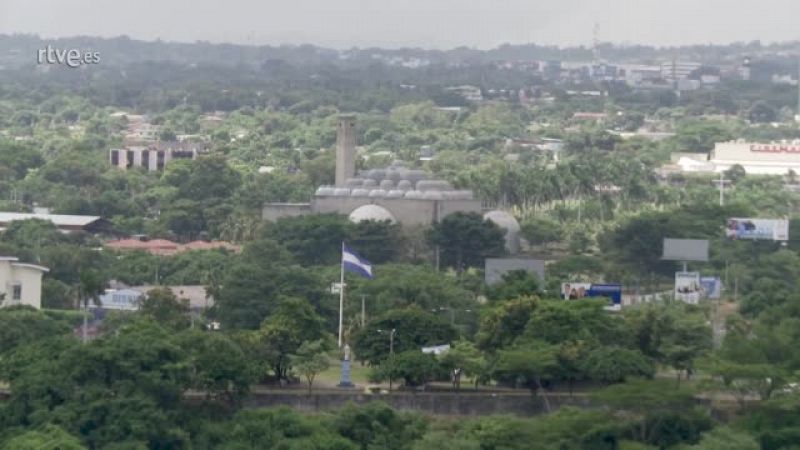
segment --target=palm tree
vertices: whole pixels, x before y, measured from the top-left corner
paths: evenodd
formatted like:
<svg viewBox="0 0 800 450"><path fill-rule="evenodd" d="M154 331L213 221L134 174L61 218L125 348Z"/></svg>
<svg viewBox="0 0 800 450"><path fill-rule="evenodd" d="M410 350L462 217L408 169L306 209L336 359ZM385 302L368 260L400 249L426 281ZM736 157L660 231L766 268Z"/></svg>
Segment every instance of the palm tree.
<svg viewBox="0 0 800 450"><path fill-rule="evenodd" d="M87 343L88 318L87 316L88 310L88 306L90 301L99 307L101 304L99 296L104 292L106 284L105 280L101 273L92 269L88 269L79 271L78 296L79 302L81 302L84 309L82 331L82 342Z"/></svg>
<svg viewBox="0 0 800 450"><path fill-rule="evenodd" d="M255 239L262 225L262 221L257 216L243 214L239 213L228 217L220 226L220 238L232 242L240 242Z"/></svg>

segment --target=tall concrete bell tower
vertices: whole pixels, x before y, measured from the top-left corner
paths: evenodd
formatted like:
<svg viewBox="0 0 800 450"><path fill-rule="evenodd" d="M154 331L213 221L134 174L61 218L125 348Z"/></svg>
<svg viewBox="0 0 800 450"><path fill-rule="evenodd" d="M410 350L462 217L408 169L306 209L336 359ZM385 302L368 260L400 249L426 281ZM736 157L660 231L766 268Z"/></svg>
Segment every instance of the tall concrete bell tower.
<svg viewBox="0 0 800 450"><path fill-rule="evenodd" d="M355 115L349 114L344 114L339 116L337 131L336 158L335 181L335 186L344 186L347 179L355 177L355 166L356 126L356 120Z"/></svg>

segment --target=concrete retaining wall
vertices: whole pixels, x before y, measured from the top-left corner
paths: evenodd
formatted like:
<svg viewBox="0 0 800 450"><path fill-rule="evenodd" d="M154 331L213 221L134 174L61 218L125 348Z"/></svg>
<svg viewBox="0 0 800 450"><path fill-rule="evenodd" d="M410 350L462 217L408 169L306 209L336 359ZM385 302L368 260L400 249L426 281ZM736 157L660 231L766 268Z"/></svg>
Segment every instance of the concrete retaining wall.
<svg viewBox="0 0 800 450"><path fill-rule="evenodd" d="M300 411L309 412L329 411L345 407L348 403L365 404L375 401L381 401L398 410L413 411L436 415L469 416L500 414L512 414L522 416L530 416L546 413L547 409L543 397L524 394L458 393L394 392L390 394L366 394L360 391L315 391L310 394L297 390L275 391L253 393L245 402L245 406L251 408L272 407L284 405ZM551 410L567 405L579 407L591 407L586 397L570 397L566 395L550 395L548 399Z"/></svg>

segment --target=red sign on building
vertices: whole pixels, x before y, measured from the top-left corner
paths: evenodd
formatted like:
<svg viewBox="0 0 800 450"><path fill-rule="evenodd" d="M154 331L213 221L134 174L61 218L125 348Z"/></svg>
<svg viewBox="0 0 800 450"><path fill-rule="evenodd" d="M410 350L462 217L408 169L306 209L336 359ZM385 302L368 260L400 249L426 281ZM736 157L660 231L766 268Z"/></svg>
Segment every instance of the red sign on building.
<svg viewBox="0 0 800 450"><path fill-rule="evenodd" d="M800 153L800 146L795 145L773 144L751 144L750 149L751 152L781 153Z"/></svg>

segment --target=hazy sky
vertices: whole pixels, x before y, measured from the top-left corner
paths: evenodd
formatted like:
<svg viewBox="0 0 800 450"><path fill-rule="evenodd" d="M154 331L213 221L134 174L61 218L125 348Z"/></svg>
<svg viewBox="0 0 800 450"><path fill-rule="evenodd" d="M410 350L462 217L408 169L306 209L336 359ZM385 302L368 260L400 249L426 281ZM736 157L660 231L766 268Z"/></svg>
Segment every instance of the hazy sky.
<svg viewBox="0 0 800 450"><path fill-rule="evenodd" d="M800 0L281 0L0 0L0 33L25 32L50 37L81 35L118 36L123 34L144 40L208 41L260 44L309 43L338 48L358 46L449 48L462 45L487 49L503 43L591 44L593 24L599 23L599 40L620 43L645 43L662 45L760 40L767 42L800 39Z"/></svg>

